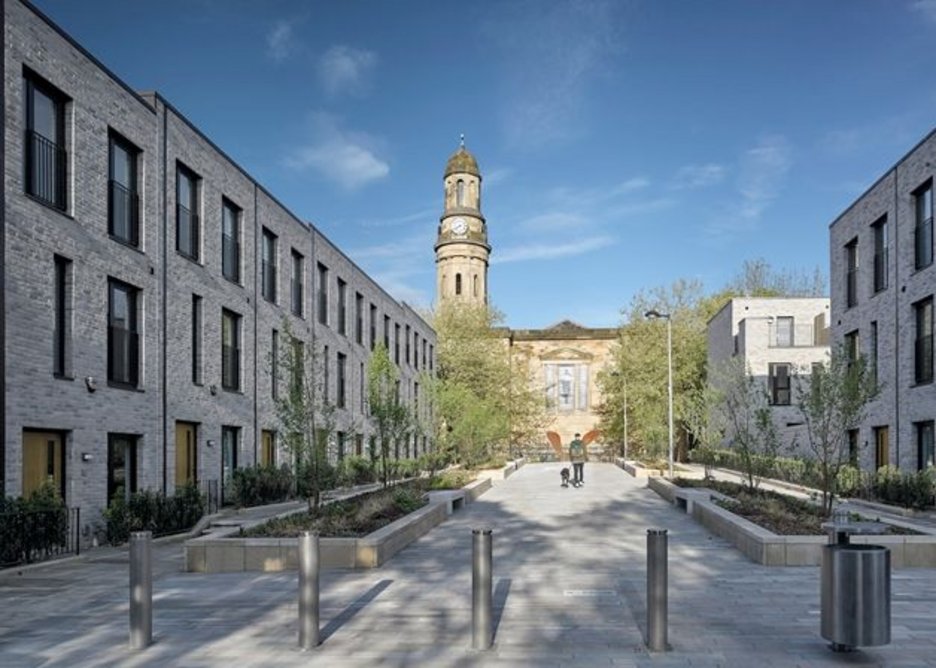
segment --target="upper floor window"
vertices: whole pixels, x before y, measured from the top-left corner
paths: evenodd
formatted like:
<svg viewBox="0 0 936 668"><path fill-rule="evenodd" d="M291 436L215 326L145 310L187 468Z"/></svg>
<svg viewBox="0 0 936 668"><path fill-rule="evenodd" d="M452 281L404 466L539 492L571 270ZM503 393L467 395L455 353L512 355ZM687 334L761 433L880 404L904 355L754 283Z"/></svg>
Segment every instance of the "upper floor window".
<svg viewBox="0 0 936 668"><path fill-rule="evenodd" d="M793 317L779 317L776 319L775 342L776 347L792 347L794 344L794 321Z"/></svg>
<svg viewBox="0 0 936 668"><path fill-rule="evenodd" d="M411 361L410 352L410 333L411 329L409 325L405 325L405 360L408 365Z"/></svg>
<svg viewBox="0 0 936 668"><path fill-rule="evenodd" d="M933 298L930 297L914 304L915 318L915 380L917 384L929 383L933 381Z"/></svg>
<svg viewBox="0 0 936 668"><path fill-rule="evenodd" d="M199 242L200 236L198 211L199 207L198 192L199 178L190 170L178 162L177 166L176 241L176 248L179 253L193 260L199 261Z"/></svg>
<svg viewBox="0 0 936 668"><path fill-rule="evenodd" d="M377 308L374 304L370 304L369 308L370 312L370 332L369 341L370 349L374 350L376 343L377 319Z"/></svg>
<svg viewBox="0 0 936 668"><path fill-rule="evenodd" d="M291 305L293 314L299 317L303 317L304 313L304 293L303 289L304 257L294 249L291 252L292 275L291 280Z"/></svg>
<svg viewBox="0 0 936 668"><path fill-rule="evenodd" d="M338 321L337 325L338 333L342 335L346 335L347 305L347 284L340 278L337 279L338 297Z"/></svg>
<svg viewBox="0 0 936 668"><path fill-rule="evenodd" d="M456 205L460 207L465 206L465 183L463 179L458 179L456 186Z"/></svg>
<svg viewBox="0 0 936 668"><path fill-rule="evenodd" d="M887 217L884 216L872 225L874 243L873 278L873 286L874 292L879 292L887 288L888 282L888 238Z"/></svg>
<svg viewBox="0 0 936 668"><path fill-rule="evenodd" d="M73 264L71 260L62 256L54 255L54 317L53 374L60 377L67 377L71 376L72 338L72 306L73 284Z"/></svg>
<svg viewBox="0 0 936 668"><path fill-rule="evenodd" d="M390 332L391 322L389 316L385 315L384 317L383 332L384 345L389 355L390 349Z"/></svg>
<svg viewBox="0 0 936 668"><path fill-rule="evenodd" d="M773 405L791 405L790 363L773 363L768 365L769 379L769 391L770 403Z"/></svg>
<svg viewBox="0 0 936 668"><path fill-rule="evenodd" d="M856 362L859 358L860 352L859 334L858 330L855 330L844 335L844 351L849 364Z"/></svg>
<svg viewBox="0 0 936 668"><path fill-rule="evenodd" d="M394 361L398 366L400 363L400 325L395 323L394 328Z"/></svg>
<svg viewBox="0 0 936 668"><path fill-rule="evenodd" d="M224 277L236 283L240 283L240 222L241 210L227 199L223 197L222 202L222 272Z"/></svg>
<svg viewBox="0 0 936 668"><path fill-rule="evenodd" d="M240 389L240 364L241 316L226 309L222 309L222 387L227 390L235 391Z"/></svg>
<svg viewBox="0 0 936 668"><path fill-rule="evenodd" d="M845 246L846 282L846 307L854 307L857 303L857 285L858 261L858 241L856 237Z"/></svg>
<svg viewBox="0 0 936 668"><path fill-rule="evenodd" d="M115 133L111 133L109 140L109 177L108 200L108 231L111 236L132 246L139 246L139 194L137 174L137 166L139 151L136 147Z"/></svg>
<svg viewBox="0 0 936 668"><path fill-rule="evenodd" d="M869 370L872 378L877 384L878 374L879 346L878 322L873 320L870 324L870 334L869 351L870 359Z"/></svg>
<svg viewBox="0 0 936 668"><path fill-rule="evenodd" d="M328 279L328 268L321 263L317 263L318 284L317 288L318 290L317 296L318 308L318 320L320 324L328 325L328 301L327 297L328 293L327 283Z"/></svg>
<svg viewBox="0 0 936 668"><path fill-rule="evenodd" d="M343 353L337 353L337 391L336 402L338 408L346 408L346 385L347 357Z"/></svg>
<svg viewBox="0 0 936 668"><path fill-rule="evenodd" d="M60 91L33 75L26 75L25 80L26 134L25 139L25 189L27 193L62 211L67 210L67 153L65 149L65 106L68 100Z"/></svg>
<svg viewBox="0 0 936 668"><path fill-rule="evenodd" d="M262 294L265 299L276 304L277 292L276 281L277 265L276 261L277 257L277 236L264 227L262 233L261 256L261 284Z"/></svg>
<svg viewBox="0 0 936 668"><path fill-rule="evenodd" d="M933 196L932 179L913 192L915 204L915 268L919 270L932 264L933 258Z"/></svg>
<svg viewBox="0 0 936 668"><path fill-rule="evenodd" d="M116 384L136 387L139 382L139 362L138 301L138 289L115 279L109 279L108 287L108 380Z"/></svg>
<svg viewBox="0 0 936 668"><path fill-rule="evenodd" d="M357 291L355 294L355 331L354 336L356 344L363 345L363 295Z"/></svg>
<svg viewBox="0 0 936 668"><path fill-rule="evenodd" d="M460 273L455 274L455 295L462 295L462 277Z"/></svg>

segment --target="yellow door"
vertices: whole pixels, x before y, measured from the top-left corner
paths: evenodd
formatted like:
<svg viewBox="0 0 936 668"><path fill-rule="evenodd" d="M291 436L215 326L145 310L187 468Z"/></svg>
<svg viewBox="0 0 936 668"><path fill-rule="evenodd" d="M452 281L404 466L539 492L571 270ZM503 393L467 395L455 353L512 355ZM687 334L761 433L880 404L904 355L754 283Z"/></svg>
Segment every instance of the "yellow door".
<svg viewBox="0 0 936 668"><path fill-rule="evenodd" d="M263 466L275 466L275 437L273 431L264 430L262 431L261 454L261 459L260 464Z"/></svg>
<svg viewBox="0 0 936 668"><path fill-rule="evenodd" d="M64 494L63 439L62 434L51 432L32 432L24 431L23 436L23 460L22 495L27 496L38 489L46 482L52 483L60 494Z"/></svg>
<svg viewBox="0 0 936 668"><path fill-rule="evenodd" d="M191 423L176 422L176 472L175 485L178 487L197 482L196 425Z"/></svg>
<svg viewBox="0 0 936 668"><path fill-rule="evenodd" d="M876 469L889 464L889 448L888 427L880 427L875 429L876 463Z"/></svg>

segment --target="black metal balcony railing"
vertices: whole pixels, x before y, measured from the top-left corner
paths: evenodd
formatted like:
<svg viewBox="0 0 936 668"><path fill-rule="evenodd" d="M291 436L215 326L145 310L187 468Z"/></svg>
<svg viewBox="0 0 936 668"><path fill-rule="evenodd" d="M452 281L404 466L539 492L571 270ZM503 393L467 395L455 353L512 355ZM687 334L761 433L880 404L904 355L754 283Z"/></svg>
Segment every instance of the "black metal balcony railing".
<svg viewBox="0 0 936 668"><path fill-rule="evenodd" d="M199 219L197 215L181 204L177 204L177 233L176 246L178 251L184 255L192 259L198 260L199 256Z"/></svg>
<svg viewBox="0 0 936 668"><path fill-rule="evenodd" d="M222 238L222 271L225 278L238 283L240 279L240 245L237 240L229 235L223 233Z"/></svg>
<svg viewBox="0 0 936 668"><path fill-rule="evenodd" d="M915 268L920 269L932 264L933 258L933 240L932 227L933 221L931 217L917 222L915 230Z"/></svg>
<svg viewBox="0 0 936 668"><path fill-rule="evenodd" d="M108 326L108 380L115 383L133 386L137 386L139 377L139 337L138 333L119 326Z"/></svg>
<svg viewBox="0 0 936 668"><path fill-rule="evenodd" d="M875 253L873 260L873 269L874 291L878 292L887 288L888 282L888 253L886 249Z"/></svg>
<svg viewBox="0 0 936 668"><path fill-rule="evenodd" d="M262 294L267 301L276 302L276 264L262 259L261 266L261 282Z"/></svg>
<svg viewBox="0 0 936 668"><path fill-rule="evenodd" d="M80 527L80 508L68 508L63 506L47 510L0 512L0 568L45 560L73 553L77 555L80 551L79 533Z"/></svg>
<svg viewBox="0 0 936 668"><path fill-rule="evenodd" d="M293 314L300 317L303 315L303 286L301 280L293 279L291 283L291 306Z"/></svg>
<svg viewBox="0 0 936 668"><path fill-rule="evenodd" d="M66 210L67 206L66 192L67 174L67 153L64 148L40 134L30 130L26 134L26 192L61 210Z"/></svg>
<svg viewBox="0 0 936 668"><path fill-rule="evenodd" d="M240 352L239 348L226 345L222 345L222 388L229 390L238 390L240 386L239 383L239 370Z"/></svg>
<svg viewBox="0 0 936 668"><path fill-rule="evenodd" d="M928 383L933 381L933 335L926 335L917 338L915 341L915 382L919 384L922 383Z"/></svg>
<svg viewBox="0 0 936 668"><path fill-rule="evenodd" d="M846 280L846 303L847 307L854 307L857 303L857 275L858 273L857 268L852 268L847 271Z"/></svg>
<svg viewBox="0 0 936 668"><path fill-rule="evenodd" d="M108 198L109 226L109 234L133 246L139 246L139 199L138 195L112 179L109 181Z"/></svg>

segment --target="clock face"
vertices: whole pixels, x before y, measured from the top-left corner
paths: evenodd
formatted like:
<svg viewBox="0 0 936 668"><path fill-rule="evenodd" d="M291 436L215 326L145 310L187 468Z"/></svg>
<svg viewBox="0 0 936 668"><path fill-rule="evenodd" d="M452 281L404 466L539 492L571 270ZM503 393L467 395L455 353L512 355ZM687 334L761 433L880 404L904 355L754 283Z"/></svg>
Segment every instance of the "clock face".
<svg viewBox="0 0 936 668"><path fill-rule="evenodd" d="M464 218L456 217L451 224L451 230L457 235L464 235L468 229L468 225Z"/></svg>

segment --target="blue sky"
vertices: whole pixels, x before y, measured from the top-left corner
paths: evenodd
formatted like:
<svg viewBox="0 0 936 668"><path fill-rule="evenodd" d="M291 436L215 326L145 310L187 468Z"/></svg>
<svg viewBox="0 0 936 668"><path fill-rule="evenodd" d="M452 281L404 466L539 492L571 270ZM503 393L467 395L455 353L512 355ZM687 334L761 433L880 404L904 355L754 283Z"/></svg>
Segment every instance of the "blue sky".
<svg viewBox="0 0 936 668"><path fill-rule="evenodd" d="M441 209L443 168L463 132L484 176L482 205L494 249L490 274L491 299L513 327L543 327L567 317L589 326L617 326L634 292L688 276L715 290L736 274L745 259L764 258L777 269L810 273L817 267L828 272L828 224L933 127L936 116L936 0L708 0L510 0L456 3L445 0L354 1L144 0L37 0L36 5L135 89L159 91L300 217L311 221L399 299L427 307L434 297L434 237Z"/></svg>

